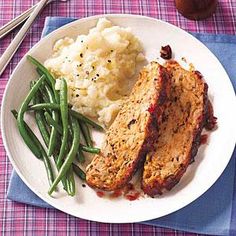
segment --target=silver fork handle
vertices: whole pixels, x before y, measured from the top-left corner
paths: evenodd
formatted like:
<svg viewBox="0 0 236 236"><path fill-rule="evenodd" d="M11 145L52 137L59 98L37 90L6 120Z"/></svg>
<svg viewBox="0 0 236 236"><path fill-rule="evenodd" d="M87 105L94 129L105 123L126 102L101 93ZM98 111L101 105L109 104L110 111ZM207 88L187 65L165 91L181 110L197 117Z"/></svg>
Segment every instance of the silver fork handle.
<svg viewBox="0 0 236 236"><path fill-rule="evenodd" d="M31 14L37 6L39 4L36 4L24 12L20 15L15 18L0 28L0 39L7 35L10 32L15 28L25 21ZM48 4L53 1L51 0L50 0L46 3Z"/></svg>
<svg viewBox="0 0 236 236"><path fill-rule="evenodd" d="M3 54L0 59L0 77L1 75L13 56L18 48L25 37L29 29L33 23L35 19L46 4L48 0L41 0L29 18L23 26L16 36L12 41L6 50Z"/></svg>

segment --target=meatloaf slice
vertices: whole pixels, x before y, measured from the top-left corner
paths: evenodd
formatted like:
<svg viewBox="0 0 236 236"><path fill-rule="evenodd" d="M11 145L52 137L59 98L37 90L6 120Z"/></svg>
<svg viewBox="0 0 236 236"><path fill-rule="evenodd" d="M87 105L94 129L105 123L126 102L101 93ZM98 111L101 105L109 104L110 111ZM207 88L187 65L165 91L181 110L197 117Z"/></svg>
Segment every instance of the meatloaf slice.
<svg viewBox="0 0 236 236"><path fill-rule="evenodd" d="M157 135L158 124L159 124L169 92L170 86L169 81L169 76L166 69L155 62L152 62L140 72L139 78L133 88L129 97L124 103L121 109L113 123L110 127L106 134L105 142L101 150L100 154L96 155L87 168L86 178L87 182L90 186L103 190L110 191L123 187L131 178L135 172L140 162L144 161L145 156L147 152L153 144Z"/></svg>
<svg viewBox="0 0 236 236"><path fill-rule="evenodd" d="M162 193L164 189L170 190L172 188L177 184L185 172L192 159L196 154L200 143L200 135L205 123L207 104L207 94L208 86L204 82L200 73L196 71L192 72L183 69L176 61L166 62L166 67L171 76L171 90L169 103L162 117L162 122L159 128L159 132L157 142L155 145L154 151L149 152L146 156L146 160L144 164L142 180L142 188L145 193L151 196L154 196Z"/></svg>

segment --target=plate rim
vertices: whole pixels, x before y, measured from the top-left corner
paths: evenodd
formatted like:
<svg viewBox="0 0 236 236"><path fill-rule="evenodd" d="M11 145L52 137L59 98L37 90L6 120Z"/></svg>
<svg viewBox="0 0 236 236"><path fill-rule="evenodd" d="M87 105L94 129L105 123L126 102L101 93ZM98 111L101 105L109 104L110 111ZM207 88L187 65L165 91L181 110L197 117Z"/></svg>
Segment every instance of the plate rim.
<svg viewBox="0 0 236 236"><path fill-rule="evenodd" d="M95 15L79 19L62 26L50 33L46 36L38 41L20 60L10 76L4 91L2 99L1 114L1 122L2 138L4 147L7 155L14 169L22 180L27 186L32 191L40 198L49 204L47 199L40 194L37 189L36 189L30 185L24 176L18 168L13 158L10 153L11 153L8 147L6 139L6 134L4 126L4 120L3 118L5 113L6 99L6 95L9 88L12 82L12 78L16 71L21 66L22 62L30 51L36 49L38 46L40 44L47 40L53 34L61 30L65 30L67 28L72 27L77 24L90 20L98 19L103 17L110 18L123 18L127 17L136 18L140 18L149 20L163 23L171 27L179 30L186 35L191 37L194 41L207 49L218 63L222 66L222 68L227 76L227 81L230 85L232 91L229 93L234 92L232 83L230 80L228 75L223 66L215 55L200 41L192 35L186 31L168 22L158 19L151 17L139 15L131 14L98 14L100 15ZM215 179L211 185L207 188L199 195L193 199L187 201L179 207L174 207L178 209L168 211L164 214L155 218L144 219L140 216L137 220L137 216L134 220L125 221L119 220L121 221L113 221L111 218L110 221L105 220L91 217L83 217L68 212L63 209L55 203L50 202L50 205L57 209L66 213L74 216L78 218L100 222L107 223L133 223L148 220L156 219L169 214L177 211L185 207L190 204L196 200L200 197L215 184L226 168L231 159L234 150L235 142L234 140L234 144L229 152L230 153L230 157L227 162L225 166ZM236 104L236 98L233 103ZM236 128L236 123L235 126L234 128Z"/></svg>

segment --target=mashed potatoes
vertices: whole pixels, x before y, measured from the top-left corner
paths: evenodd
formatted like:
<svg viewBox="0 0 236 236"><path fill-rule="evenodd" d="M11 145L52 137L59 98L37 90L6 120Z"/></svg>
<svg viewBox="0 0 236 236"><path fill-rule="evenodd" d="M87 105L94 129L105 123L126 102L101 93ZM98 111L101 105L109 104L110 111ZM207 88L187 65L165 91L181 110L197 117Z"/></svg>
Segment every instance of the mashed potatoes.
<svg viewBox="0 0 236 236"><path fill-rule="evenodd" d="M60 78L65 78L68 85L68 92L69 102L74 110L78 111L88 116L95 118L106 127L110 125L119 111L122 101L130 93L130 85L132 81L132 76L135 74L136 64L144 59L140 42L131 32L129 28L124 28L117 26L113 26L111 22L104 18L98 20L97 27L91 29L88 35L79 35L77 39L65 38L56 42L53 51L53 56L46 61L45 65L57 79L55 88L60 89Z"/></svg>

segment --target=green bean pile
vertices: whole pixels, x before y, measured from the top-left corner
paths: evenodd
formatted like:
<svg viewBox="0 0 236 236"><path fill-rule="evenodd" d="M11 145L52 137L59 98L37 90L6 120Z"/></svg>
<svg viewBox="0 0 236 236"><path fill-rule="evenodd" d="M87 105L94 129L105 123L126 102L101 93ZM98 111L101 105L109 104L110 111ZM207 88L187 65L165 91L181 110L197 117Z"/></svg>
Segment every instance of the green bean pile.
<svg viewBox="0 0 236 236"><path fill-rule="evenodd" d="M70 108L68 103L67 90L67 84L64 78L61 79L61 85L59 93L55 88L55 79L45 67L38 61L34 58L28 55L27 58L35 66L40 78L30 83L30 90L20 107L19 112L12 110L12 113L16 119L19 131L25 143L32 152L38 159L42 160L45 166L50 187L48 192L50 196L56 189L59 182L61 182L65 191L71 196L75 196L75 184L74 173L79 176L82 180L86 180L86 175L78 165L85 162L85 157L83 152L99 153L100 149L93 147L93 143L91 138L89 126L99 130L103 129L102 127L86 117ZM45 145L43 145L39 140L31 129L24 120L24 116L26 112L34 112L35 120ZM51 163L54 163L58 172L56 177L54 177L53 169ZM85 144L80 143L83 137Z"/></svg>

